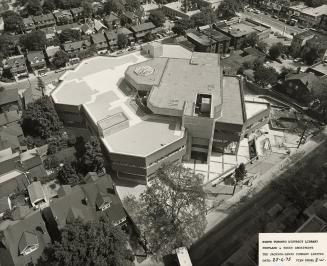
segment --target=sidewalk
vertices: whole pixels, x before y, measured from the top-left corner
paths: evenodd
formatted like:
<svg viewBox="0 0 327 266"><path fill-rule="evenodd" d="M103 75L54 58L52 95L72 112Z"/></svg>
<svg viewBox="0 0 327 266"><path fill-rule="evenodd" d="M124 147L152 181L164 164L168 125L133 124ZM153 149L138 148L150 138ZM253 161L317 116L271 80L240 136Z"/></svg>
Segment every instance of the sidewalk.
<svg viewBox="0 0 327 266"><path fill-rule="evenodd" d="M316 137L311 139L297 150L278 164L274 166L266 172L257 178L253 180L251 187L246 187L224 202L215 209L208 214L207 215L207 226L205 232L209 231L213 228L229 215L230 209L246 199L246 197L251 197L259 192L271 182L289 169L296 166L299 161L303 160L316 149L321 145L325 143L327 139L327 127L325 127L321 133Z"/></svg>

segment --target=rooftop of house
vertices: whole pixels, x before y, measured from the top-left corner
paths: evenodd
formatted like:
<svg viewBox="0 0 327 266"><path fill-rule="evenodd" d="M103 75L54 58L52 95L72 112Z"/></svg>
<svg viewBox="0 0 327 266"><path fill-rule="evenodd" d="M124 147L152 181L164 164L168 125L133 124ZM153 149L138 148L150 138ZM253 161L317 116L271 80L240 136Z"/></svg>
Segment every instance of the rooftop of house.
<svg viewBox="0 0 327 266"><path fill-rule="evenodd" d="M16 265L26 265L31 262L36 263L39 258L42 254L44 249L47 245L51 243L51 240L44 223L40 211L35 211L25 216L23 220L11 221L8 222L3 230L3 238L2 242L4 246L4 249L2 249L2 256L0 256L0 263L4 265L12 265L13 262L15 266ZM37 249L31 253L27 256L22 255L22 251L29 247L37 244ZM6 254L7 256L3 255Z"/></svg>
<svg viewBox="0 0 327 266"><path fill-rule="evenodd" d="M22 55L16 55L18 56L14 56L7 58L7 60L5 62L5 68L11 68L15 67L24 66L24 67L26 66L25 57Z"/></svg>
<svg viewBox="0 0 327 266"><path fill-rule="evenodd" d="M253 100L253 101L245 99L246 114L247 118L248 119L249 119L262 112L267 110L269 107L269 103L265 101L259 100L261 101L255 100Z"/></svg>
<svg viewBox="0 0 327 266"><path fill-rule="evenodd" d="M77 14L83 12L84 8L83 10L83 7L77 7L75 8L71 8L70 10L73 14Z"/></svg>
<svg viewBox="0 0 327 266"><path fill-rule="evenodd" d="M255 22L249 19L244 19L236 18L238 19L233 19L226 23L228 24L224 26L218 26L218 28L231 35L234 37L239 37L248 35L252 33L259 33L269 29L271 28L269 27L257 22Z"/></svg>
<svg viewBox="0 0 327 266"><path fill-rule="evenodd" d="M20 118L20 116L18 112L16 111L6 111L2 113L0 113L0 127L5 125L10 124L14 122L17 122Z"/></svg>
<svg viewBox="0 0 327 266"><path fill-rule="evenodd" d="M82 40L78 41L65 43L63 45L63 49L66 51L74 50L82 48L84 46L88 47L92 45L91 44L89 40Z"/></svg>
<svg viewBox="0 0 327 266"><path fill-rule="evenodd" d="M19 97L18 90L17 88L14 88L10 89L6 89L0 90L0 106L3 105L10 103L19 101Z"/></svg>
<svg viewBox="0 0 327 266"><path fill-rule="evenodd" d="M182 6L182 2L176 1L177 2L173 2L163 5L166 7L170 9L176 10L177 11L181 13L183 13L191 17L192 16L201 12L199 9L194 10L190 10L186 12L183 10Z"/></svg>
<svg viewBox="0 0 327 266"><path fill-rule="evenodd" d="M187 38L188 38L200 44L200 45L207 46L211 45L213 43L211 39L206 35L196 30L191 30L186 33Z"/></svg>
<svg viewBox="0 0 327 266"><path fill-rule="evenodd" d="M327 76L327 63L323 62L320 62L312 66L307 69L307 72L312 72L317 75L320 76Z"/></svg>
<svg viewBox="0 0 327 266"><path fill-rule="evenodd" d="M85 222L92 221L94 218L92 210L87 206L86 198L84 192L80 186L75 186L70 189L65 191L59 198L54 198L50 200L50 207L55 218L59 228L63 228L67 223L79 218L80 219Z"/></svg>
<svg viewBox="0 0 327 266"><path fill-rule="evenodd" d="M286 78L287 81L292 80L299 80L311 91L315 84L319 79L315 74L311 73L305 73L299 72L301 73L291 74L287 75Z"/></svg>
<svg viewBox="0 0 327 266"><path fill-rule="evenodd" d="M53 57L60 49L60 47L58 46L50 46L46 48L46 53L49 58Z"/></svg>
<svg viewBox="0 0 327 266"><path fill-rule="evenodd" d="M77 23L70 23L72 24L68 24L60 25L56 26L56 30L58 34L59 33L64 30L67 29L73 29L80 30L80 29L82 25L81 25Z"/></svg>
<svg viewBox="0 0 327 266"><path fill-rule="evenodd" d="M29 62L33 62L37 61L44 60L44 55L42 51L31 51L27 53L27 58Z"/></svg>
<svg viewBox="0 0 327 266"><path fill-rule="evenodd" d="M106 42L106 39L103 33L98 33L96 34L92 34L91 37L94 43L96 44L104 42Z"/></svg>
<svg viewBox="0 0 327 266"><path fill-rule="evenodd" d="M51 13L47 13L49 14L44 14L36 16L34 16L32 17L34 22L36 23L40 23L39 22L41 23L49 20L55 20L54 15Z"/></svg>
<svg viewBox="0 0 327 266"><path fill-rule="evenodd" d="M54 16L54 17L58 18L62 16L66 16L71 17L72 15L70 11L68 10L55 10L57 11L53 11L52 13Z"/></svg>
<svg viewBox="0 0 327 266"><path fill-rule="evenodd" d="M24 135L20 126L17 122L6 125L0 128L0 150L8 148L12 148L14 150L19 149L21 145L20 144L20 137Z"/></svg>
<svg viewBox="0 0 327 266"><path fill-rule="evenodd" d="M226 35L212 28L209 28L201 30L202 33L216 41L220 41L231 40L229 39L231 38Z"/></svg>
<svg viewBox="0 0 327 266"><path fill-rule="evenodd" d="M40 181L34 181L36 182L32 182L27 188L30 200L33 203L38 200L46 198L45 197L44 192Z"/></svg>
<svg viewBox="0 0 327 266"><path fill-rule="evenodd" d="M131 27L132 31L138 33L136 32L140 32L153 29L156 28L154 24L151 22L148 22L144 23L137 25Z"/></svg>
<svg viewBox="0 0 327 266"><path fill-rule="evenodd" d="M322 14L327 14L327 5L325 5L327 4L316 7L312 8L314 7L309 7L302 9L301 8L301 13L309 16L318 17L324 15Z"/></svg>
<svg viewBox="0 0 327 266"><path fill-rule="evenodd" d="M23 18L23 23L26 25L30 24L34 24L33 18L30 16L26 18Z"/></svg>
<svg viewBox="0 0 327 266"><path fill-rule="evenodd" d="M118 20L119 20L119 19L118 15L113 12L111 12L110 15L105 16L104 19L106 21L110 23L115 21Z"/></svg>

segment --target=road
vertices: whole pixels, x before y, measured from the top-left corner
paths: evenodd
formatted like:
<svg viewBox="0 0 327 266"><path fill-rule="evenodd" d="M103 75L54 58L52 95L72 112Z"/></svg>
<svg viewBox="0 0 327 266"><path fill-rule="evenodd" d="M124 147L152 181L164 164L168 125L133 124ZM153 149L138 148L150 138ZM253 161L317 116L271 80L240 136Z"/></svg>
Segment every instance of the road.
<svg viewBox="0 0 327 266"><path fill-rule="evenodd" d="M269 189L267 185L269 181L278 176L286 178L292 174L301 164L310 165L315 168L326 161L327 147L325 144L327 137L327 131L326 127L322 133L312 139L299 149L299 158L291 163L290 162L276 165L278 172L270 171L262 175L255 183L256 188L261 188L259 192L245 202L228 215L226 213L230 212L230 208L237 202L236 198L229 208L223 208L223 210L217 210L216 220L218 220L205 235L192 246L190 250L190 256L194 266L219 266L233 254L241 246L243 241L249 236L253 235L259 231L258 226L254 221L262 209L267 210L275 204L283 201L282 196ZM237 197L241 198L241 195L236 194L232 199ZM250 193L245 191L242 195L245 196ZM219 213L225 212L225 216ZM287 167L282 167L283 164Z"/></svg>
<svg viewBox="0 0 327 266"><path fill-rule="evenodd" d="M241 14L248 18L254 19L259 21L272 27L273 31L275 29L282 32L285 30L285 33L289 35L296 34L301 32L304 30L295 26L291 26L277 19L271 17L271 15L262 13L260 14L256 14L252 12L246 11L245 11Z"/></svg>

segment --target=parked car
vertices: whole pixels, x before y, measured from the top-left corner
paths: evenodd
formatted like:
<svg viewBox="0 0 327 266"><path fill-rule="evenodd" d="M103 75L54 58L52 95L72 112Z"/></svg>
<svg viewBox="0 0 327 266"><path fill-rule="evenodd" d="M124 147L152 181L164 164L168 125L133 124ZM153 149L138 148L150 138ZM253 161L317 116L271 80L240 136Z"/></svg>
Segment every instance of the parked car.
<svg viewBox="0 0 327 266"><path fill-rule="evenodd" d="M278 16L276 15L272 15L272 18L278 19Z"/></svg>

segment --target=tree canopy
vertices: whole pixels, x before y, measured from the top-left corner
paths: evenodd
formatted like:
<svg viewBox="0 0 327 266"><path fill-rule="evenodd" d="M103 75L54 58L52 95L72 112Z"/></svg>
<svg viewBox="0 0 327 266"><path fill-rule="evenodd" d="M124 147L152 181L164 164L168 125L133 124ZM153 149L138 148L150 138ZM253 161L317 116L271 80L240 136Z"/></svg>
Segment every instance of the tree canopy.
<svg viewBox="0 0 327 266"><path fill-rule="evenodd" d="M241 11L244 7L244 6L247 2L248 1L240 0L225 0L218 6L217 11L218 16L222 19L229 19L235 16L237 11L238 12Z"/></svg>
<svg viewBox="0 0 327 266"><path fill-rule="evenodd" d="M160 9L152 11L151 12L149 17L149 21L150 19L156 27L162 27L165 21L165 16L162 10Z"/></svg>
<svg viewBox="0 0 327 266"><path fill-rule="evenodd" d="M13 11L7 11L2 14L2 15L4 22L4 30L8 32L12 32L21 33L23 30L24 26L22 17L20 15Z"/></svg>
<svg viewBox="0 0 327 266"><path fill-rule="evenodd" d="M180 164L174 164L165 165L158 170L151 181L151 185L147 187L146 191L142 193L139 200L133 197L128 197L124 199L124 205L139 229L143 238L145 244L150 252L158 256L170 254L176 248L183 246L190 246L192 241L200 237L204 232L206 225L205 211L206 209L203 189L201 186L202 181L201 176L195 174L189 169L185 168Z"/></svg>
<svg viewBox="0 0 327 266"><path fill-rule="evenodd" d="M95 137L91 137L89 141L85 143L85 151L81 159L81 162L84 167L84 169L85 173L90 172L101 172L104 166L104 161L102 152L100 144L97 138Z"/></svg>
<svg viewBox="0 0 327 266"><path fill-rule="evenodd" d="M45 0L43 4L42 8L45 13L47 13L51 12L56 9L56 4L55 0Z"/></svg>
<svg viewBox="0 0 327 266"><path fill-rule="evenodd" d="M0 35L0 57L2 57L4 58L12 55L12 51L9 48L9 47L14 45L15 42L13 38L14 37L9 34L4 34Z"/></svg>
<svg viewBox="0 0 327 266"><path fill-rule="evenodd" d="M283 50L283 44L281 43L278 43L274 44L274 45L270 47L269 51L269 55L271 58L271 59L275 60L282 54Z"/></svg>
<svg viewBox="0 0 327 266"><path fill-rule="evenodd" d="M63 130L62 122L60 120L56 112L51 99L47 96L45 96L29 104L25 110L23 110L22 119L22 127L25 135L29 135L42 138L43 139L47 139L53 136L57 136L62 134Z"/></svg>
<svg viewBox="0 0 327 266"><path fill-rule="evenodd" d="M75 221L72 223L65 226L61 233L61 238L60 242L56 242L46 249L45 250L41 259L40 265L48 265L52 266L67 265L75 265L98 266L104 265L111 266L130 266L134 265L133 261L134 257L129 249L127 249L127 236L117 227L113 227L110 222L100 219L101 220L90 223L83 223L79 221Z"/></svg>
<svg viewBox="0 0 327 266"><path fill-rule="evenodd" d="M70 163L65 163L60 169L57 174L57 178L59 181L61 185L71 185L73 186L79 184L81 181L75 170L71 165Z"/></svg>
<svg viewBox="0 0 327 266"><path fill-rule="evenodd" d="M278 74L276 70L272 67L266 67L262 65L263 66L258 67L254 72L254 78L256 82L257 83L262 86L273 85L277 82L278 78Z"/></svg>
<svg viewBox="0 0 327 266"><path fill-rule="evenodd" d="M305 64L310 65L314 64L319 57L319 51L317 47L310 47L306 49L305 50L303 53L303 60L307 63Z"/></svg>
<svg viewBox="0 0 327 266"><path fill-rule="evenodd" d="M81 32L79 30L71 29L63 29L59 36L60 43L64 43L68 41L77 41L81 40Z"/></svg>
<svg viewBox="0 0 327 266"><path fill-rule="evenodd" d="M128 39L126 35L122 33L119 33L117 37L117 44L120 50L121 49L122 49L126 47L128 43Z"/></svg>
<svg viewBox="0 0 327 266"><path fill-rule="evenodd" d="M126 11L125 10L124 3L123 5L122 0L109 0L104 3L104 10L107 14L111 14L109 13L114 12L118 14L121 14Z"/></svg>
<svg viewBox="0 0 327 266"><path fill-rule="evenodd" d="M200 13L196 14L195 15L191 17L191 19L193 22L194 26L198 27L214 23L217 17L216 14L212 8L203 8Z"/></svg>
<svg viewBox="0 0 327 266"><path fill-rule="evenodd" d="M53 60L52 62L54 66L58 68L63 67L64 67L69 60L69 56L68 55L65 51L60 50L56 52L53 58Z"/></svg>
<svg viewBox="0 0 327 266"><path fill-rule="evenodd" d="M84 16L90 18L91 18L94 12L91 1L89 0L83 0L81 4L81 5L83 8Z"/></svg>
<svg viewBox="0 0 327 266"><path fill-rule="evenodd" d="M45 31L38 30L24 35L20 38L20 42L23 47L30 51L36 51L40 50L42 51L45 47L47 43Z"/></svg>
<svg viewBox="0 0 327 266"><path fill-rule="evenodd" d="M29 15L33 16L37 16L42 14L42 9L41 4L39 0L28 0L27 5L27 11Z"/></svg>

